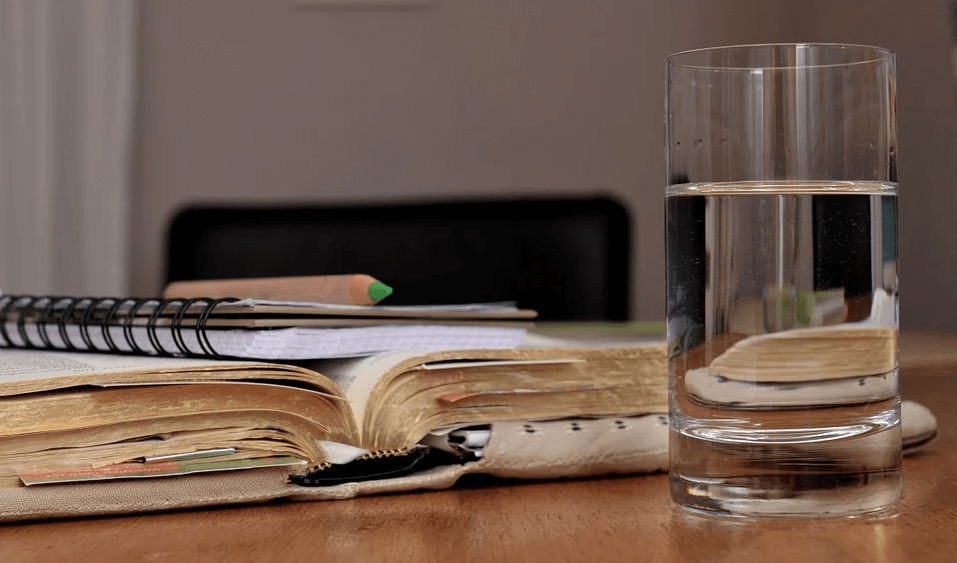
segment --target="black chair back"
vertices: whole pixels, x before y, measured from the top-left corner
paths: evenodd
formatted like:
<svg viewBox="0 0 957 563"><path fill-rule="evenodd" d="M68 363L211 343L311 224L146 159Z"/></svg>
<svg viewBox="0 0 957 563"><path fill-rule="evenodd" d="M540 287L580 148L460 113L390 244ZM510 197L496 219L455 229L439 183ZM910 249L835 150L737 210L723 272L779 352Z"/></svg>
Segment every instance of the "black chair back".
<svg viewBox="0 0 957 563"><path fill-rule="evenodd" d="M619 203L607 198L537 199L358 206L193 207L181 211L171 223L167 249L167 282L176 280L351 273L367 273L392 286L395 291L384 304L436 304L503 301L516 301L520 307L538 310L541 320L627 320L629 296L630 225L627 212Z"/></svg>

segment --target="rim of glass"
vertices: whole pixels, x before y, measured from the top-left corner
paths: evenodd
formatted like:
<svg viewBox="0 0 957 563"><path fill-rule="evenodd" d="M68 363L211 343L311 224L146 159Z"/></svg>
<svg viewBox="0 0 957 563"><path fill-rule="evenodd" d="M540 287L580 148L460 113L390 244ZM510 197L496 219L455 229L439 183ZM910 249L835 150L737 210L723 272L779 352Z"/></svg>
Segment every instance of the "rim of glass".
<svg viewBox="0 0 957 563"><path fill-rule="evenodd" d="M846 67L879 63L883 63L895 59L895 53L887 48L868 45L836 43L821 43L810 42L806 43L765 43L718 46L687 50L674 53L666 57L665 61L668 66L692 70L711 71L732 71L751 72L757 70L777 70L816 69ZM678 63L677 59L691 55L712 52L766 48L779 48L781 47L811 47L840 50L849 49L871 52L873 56L859 61L826 64L773 66L710 66Z"/></svg>

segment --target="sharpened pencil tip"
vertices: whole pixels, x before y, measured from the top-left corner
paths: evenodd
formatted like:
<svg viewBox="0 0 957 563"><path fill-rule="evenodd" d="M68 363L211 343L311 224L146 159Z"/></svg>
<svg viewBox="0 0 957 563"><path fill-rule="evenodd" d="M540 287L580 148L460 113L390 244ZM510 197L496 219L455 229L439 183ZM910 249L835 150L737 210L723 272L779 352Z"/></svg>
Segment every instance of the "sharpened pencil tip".
<svg viewBox="0 0 957 563"><path fill-rule="evenodd" d="M392 294L393 290L390 286L380 282L374 282L368 286L368 295L370 299L377 302L387 297Z"/></svg>

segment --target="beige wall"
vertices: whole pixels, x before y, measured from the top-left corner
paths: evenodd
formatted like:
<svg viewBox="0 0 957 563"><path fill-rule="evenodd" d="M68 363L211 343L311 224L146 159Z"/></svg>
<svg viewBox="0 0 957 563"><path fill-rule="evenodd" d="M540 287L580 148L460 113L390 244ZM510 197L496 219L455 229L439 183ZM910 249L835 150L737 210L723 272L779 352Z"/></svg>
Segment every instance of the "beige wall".
<svg viewBox="0 0 957 563"><path fill-rule="evenodd" d="M194 201L368 201L507 194L609 192L624 201L637 217L634 317L663 318L663 205L662 100L663 58L671 51L720 43L769 39L780 24L780 14L761 0L734 0L733 6L751 19L736 16L721 2L685 0L438 0L422 11L301 11L285 0L156 0L143 3L139 133L133 216L132 290L137 294L155 293L162 280L162 243L167 223L177 208Z"/></svg>
<svg viewBox="0 0 957 563"><path fill-rule="evenodd" d="M135 294L155 293L161 285L165 228L174 211L191 202L371 201L514 194L608 192L625 201L637 219L634 318L663 318L663 247L662 60L669 52L718 44L809 39L878 43L898 50L901 69L901 213L905 326L957 326L948 311L957 311L957 292L939 297L925 290L942 286L938 280L957 277L957 265L946 242L955 218L957 102L946 64L948 38L938 0L859 0L795 2L755 0L436 0L428 9L405 11L302 10L285 0L151 0L143 4L140 94L134 185L131 288ZM860 14L860 6L880 6Z"/></svg>
<svg viewBox="0 0 957 563"><path fill-rule="evenodd" d="M943 0L807 0L789 4L789 19L800 32L800 40L873 44L887 47L897 52L899 141L899 208L901 297L900 306L902 327L916 329L957 329L957 245L954 241L957 230L957 83L954 79L950 59L952 40Z"/></svg>

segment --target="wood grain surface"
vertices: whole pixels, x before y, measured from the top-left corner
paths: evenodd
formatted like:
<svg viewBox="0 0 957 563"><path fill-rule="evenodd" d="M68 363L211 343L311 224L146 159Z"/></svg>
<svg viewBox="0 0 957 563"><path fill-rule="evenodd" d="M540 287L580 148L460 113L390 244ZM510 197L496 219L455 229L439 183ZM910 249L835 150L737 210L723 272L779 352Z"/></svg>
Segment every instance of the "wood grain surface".
<svg viewBox="0 0 957 563"><path fill-rule="evenodd" d="M940 436L924 453L904 459L905 497L895 514L882 518L777 522L717 520L686 515L672 504L665 474L604 479L530 483L479 481L452 490L327 502L276 504L149 515L42 522L0 526L0 557L3 561L122 562L139 561L412 561L416 562L485 561L715 561L842 562L957 561L957 360L950 352L957 344L957 335L933 335L933 345L921 347L905 336L902 347L902 396L928 404L938 417Z"/></svg>

